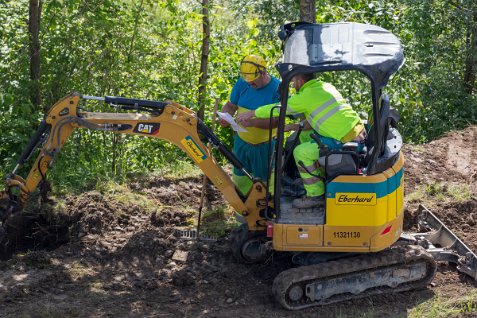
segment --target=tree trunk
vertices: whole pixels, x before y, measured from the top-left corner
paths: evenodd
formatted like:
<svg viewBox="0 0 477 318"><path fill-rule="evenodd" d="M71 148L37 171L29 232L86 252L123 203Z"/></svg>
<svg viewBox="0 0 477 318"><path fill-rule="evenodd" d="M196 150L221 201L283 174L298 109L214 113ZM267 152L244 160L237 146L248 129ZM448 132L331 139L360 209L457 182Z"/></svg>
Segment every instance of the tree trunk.
<svg viewBox="0 0 477 318"><path fill-rule="evenodd" d="M137 35L138 29L139 21L143 8L143 6L144 0L141 0L137 13L135 20L134 28L132 37L131 38L129 50L127 56L127 64L129 64L131 60L134 43L135 40Z"/></svg>
<svg viewBox="0 0 477 318"><path fill-rule="evenodd" d="M40 49L41 49L39 37L41 16L41 12L43 3L43 0L29 0L29 27L30 49L30 78L32 82L31 99L32 102L38 109L41 103L40 84Z"/></svg>
<svg viewBox="0 0 477 318"><path fill-rule="evenodd" d="M209 0L202 0L202 10L203 18L202 22L203 32L203 36L201 54L200 75L199 79L198 96L198 116L200 119L204 119L206 97L207 87L206 88L208 73L208 65L209 47L210 33L209 6Z"/></svg>
<svg viewBox="0 0 477 318"><path fill-rule="evenodd" d="M300 21L315 23L316 21L316 5L315 0L300 0Z"/></svg>
<svg viewBox="0 0 477 318"><path fill-rule="evenodd" d="M477 7L473 12L473 17L471 25L469 27L467 34L468 48L466 62L466 67L465 71L464 78L465 91L469 94L473 94L475 86L476 77L477 69L476 71L477 65Z"/></svg>

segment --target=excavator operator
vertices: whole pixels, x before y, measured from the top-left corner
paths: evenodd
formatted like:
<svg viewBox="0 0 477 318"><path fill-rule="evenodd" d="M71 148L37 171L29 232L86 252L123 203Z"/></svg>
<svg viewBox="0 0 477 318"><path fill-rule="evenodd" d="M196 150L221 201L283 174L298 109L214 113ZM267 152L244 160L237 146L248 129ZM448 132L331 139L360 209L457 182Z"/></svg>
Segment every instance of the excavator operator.
<svg viewBox="0 0 477 318"><path fill-rule="evenodd" d="M327 146L329 150L340 150L345 142L355 141L359 143L359 149L363 147L366 132L359 116L336 89L333 85L316 79L312 73L308 74L299 74L293 77L292 80L296 93L288 99L287 114L304 114L308 123L314 130L322 144ZM300 209L313 207L324 203L325 186L323 181L324 175L323 169L318 165L319 151L316 141L310 138L307 142L303 142L294 149L293 154L306 191L306 195L293 201L293 206ZM237 120L242 126L247 127L249 121L254 118L265 118L269 116L270 111L275 104L263 106L251 111L237 115Z"/></svg>

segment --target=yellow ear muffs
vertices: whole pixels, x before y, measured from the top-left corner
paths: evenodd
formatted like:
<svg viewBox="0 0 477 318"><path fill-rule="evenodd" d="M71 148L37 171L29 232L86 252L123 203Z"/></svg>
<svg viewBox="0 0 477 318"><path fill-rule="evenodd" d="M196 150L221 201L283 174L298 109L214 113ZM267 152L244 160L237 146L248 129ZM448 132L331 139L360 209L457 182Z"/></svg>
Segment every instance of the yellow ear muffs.
<svg viewBox="0 0 477 318"><path fill-rule="evenodd" d="M248 55L241 60L240 67L240 73L243 79L248 82L251 82L257 79L260 75L262 70L266 69L266 63L264 59L259 56L255 55Z"/></svg>

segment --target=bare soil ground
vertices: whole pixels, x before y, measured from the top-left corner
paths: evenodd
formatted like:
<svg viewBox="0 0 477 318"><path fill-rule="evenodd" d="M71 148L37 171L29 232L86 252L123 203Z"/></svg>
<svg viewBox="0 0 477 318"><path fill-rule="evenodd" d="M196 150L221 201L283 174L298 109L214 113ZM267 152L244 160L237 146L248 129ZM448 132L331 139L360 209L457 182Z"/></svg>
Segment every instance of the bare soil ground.
<svg viewBox="0 0 477 318"><path fill-rule="evenodd" d="M173 181L161 178L130 184L130 190L146 194L162 207L162 211L152 214L139 205L117 201L97 192L90 192L64 198L65 202L57 221L57 232L37 221L27 236L36 238L29 245L44 247L35 251L20 253L0 263L0 317L282 317L406 317L410 309L437 295L444 300L462 297L477 287L476 281L456 271L455 265L440 264L433 284L424 290L369 298L293 312L282 309L275 301L271 293L273 278L282 270L291 266L287 257L275 256L267 264L253 265L237 264L231 256L226 238L213 243L178 240L174 235L174 229L187 224L192 215L190 207L199 207L201 180L196 178ZM431 210L471 248L477 252L477 233L474 229L477 221L477 127L470 127L463 131L452 132L429 144L417 146L405 145L404 152L406 159L405 192L408 199L419 189L427 189ZM414 228L417 207L421 200L415 197L408 200L405 223L407 231ZM213 192L208 196L212 205L223 203L220 194ZM463 200L457 198L456 191L461 194L467 191L471 194ZM468 315L476 317L477 312Z"/></svg>

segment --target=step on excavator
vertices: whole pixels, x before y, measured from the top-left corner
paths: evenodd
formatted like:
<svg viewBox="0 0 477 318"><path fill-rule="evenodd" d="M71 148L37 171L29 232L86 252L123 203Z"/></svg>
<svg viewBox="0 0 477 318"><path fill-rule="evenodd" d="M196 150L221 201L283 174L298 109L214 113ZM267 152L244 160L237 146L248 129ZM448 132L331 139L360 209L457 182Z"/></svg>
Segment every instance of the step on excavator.
<svg viewBox="0 0 477 318"><path fill-rule="evenodd" d="M269 179L275 177L273 192L267 187L268 181L254 178L236 157L191 110L173 101L157 101L119 97L97 97L73 93L60 100L49 109L12 172L6 175L4 191L0 195L0 248L12 244L16 220L22 216L22 207L35 190L46 183L46 174L64 145L76 129L94 130L166 140L183 150L198 166L223 195L244 223L231 233L232 254L238 261L251 264L267 260L272 253L289 253L297 266L277 274L271 292L283 307L294 310L380 294L426 288L436 274L437 260L455 263L459 271L477 280L476 255L425 207L420 207L419 224L422 233L403 233L404 205L404 157L401 151L402 138L396 127L398 115L390 106L390 98L382 92L391 76L405 62L400 40L390 32L377 26L357 23L314 24L298 22L281 25L279 36L282 42L283 55L276 67L281 76L279 118L275 148L270 147L269 162ZM358 71L365 75L371 86L372 116L366 126L367 134L364 150L359 152L356 143L345 144L342 151L327 151L318 161L325 171L325 204L305 209L298 209L292 206L293 199L303 193L290 154L299 138L285 138L284 130L290 82L295 74L330 72L335 71ZM244 194L237 190L230 177L217 162L206 144L211 144L235 167L249 177L253 184L248 193ZM92 101L103 101L116 109L115 113L87 111L86 106ZM16 174L34 153L38 155L25 179Z"/></svg>

